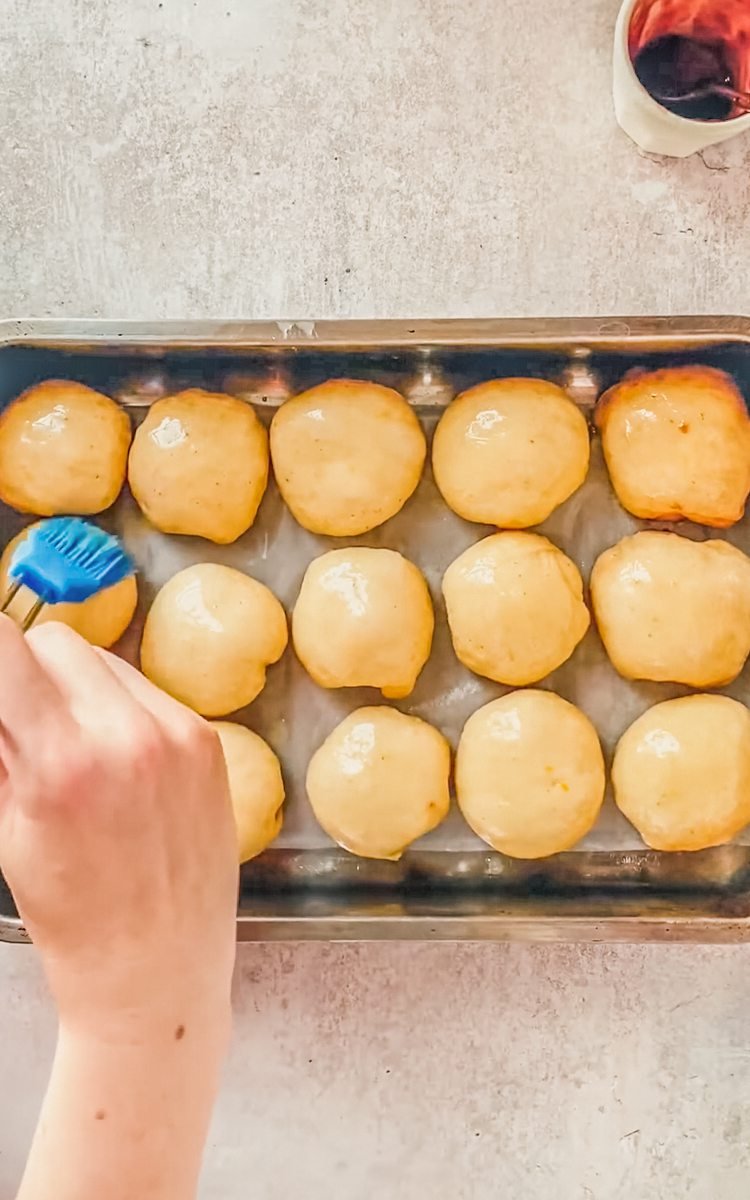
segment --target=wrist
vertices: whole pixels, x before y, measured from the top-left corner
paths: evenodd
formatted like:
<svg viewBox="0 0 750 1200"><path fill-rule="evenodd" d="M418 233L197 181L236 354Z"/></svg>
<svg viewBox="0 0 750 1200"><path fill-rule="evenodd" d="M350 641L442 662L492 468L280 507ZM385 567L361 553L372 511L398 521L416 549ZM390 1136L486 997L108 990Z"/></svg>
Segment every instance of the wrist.
<svg viewBox="0 0 750 1200"><path fill-rule="evenodd" d="M151 1110L161 1114L170 1113L172 1122L181 1123L181 1115L204 1109L208 1114L216 1093L222 1065L229 1044L230 1020L205 1020L193 1012L182 1025L162 1027L158 1022L133 1026L124 1033L122 1028L90 1029L72 1028L61 1022L55 1057L55 1072L70 1082L67 1090L92 1099L94 1109L109 1114L119 1109L134 1114Z"/></svg>
<svg viewBox="0 0 750 1200"><path fill-rule="evenodd" d="M124 1025L121 1019L109 1024L61 1020L54 1065L34 1145L18 1200L41 1200L53 1194L61 1200L78 1200L83 1196L107 1196L109 1200L131 1200L134 1196L181 1200L196 1194L202 1152L218 1087L221 1066L229 1035L228 1005L222 1013L183 1009L184 1032L177 1038L176 1027L153 1015L146 1022L140 1018Z"/></svg>
<svg viewBox="0 0 750 1200"><path fill-rule="evenodd" d="M146 1056L161 1055L173 1050L189 1057L196 1053L223 1056L227 1049L231 1032L231 1006L226 998L197 1003L167 1004L143 1010L136 1008L104 1012L61 1013L59 1027L59 1041L83 1053L142 1053Z"/></svg>

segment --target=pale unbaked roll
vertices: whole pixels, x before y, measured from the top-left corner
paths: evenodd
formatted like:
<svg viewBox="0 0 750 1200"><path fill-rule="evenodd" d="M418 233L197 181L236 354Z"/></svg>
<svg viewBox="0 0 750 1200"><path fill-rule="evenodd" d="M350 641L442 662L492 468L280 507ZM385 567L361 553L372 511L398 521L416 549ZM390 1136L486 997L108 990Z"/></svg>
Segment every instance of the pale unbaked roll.
<svg viewBox="0 0 750 1200"><path fill-rule="evenodd" d="M155 402L137 430L130 453L128 473L131 491L146 517L158 528L166 533L200 536L219 544L232 543L253 524L267 484L269 467L268 434L249 405L233 396L191 388Z"/></svg>
<svg viewBox="0 0 750 1200"><path fill-rule="evenodd" d="M460 738L456 761L456 787L459 806L470 827L494 849L516 858L536 859L563 851L573 847L594 825L603 801L605 786L604 760L595 728L581 711L552 692L525 689L511 693L480 708L468 719Z"/></svg>
<svg viewBox="0 0 750 1200"><path fill-rule="evenodd" d="M365 533L397 514L418 486L426 454L426 441L417 417L402 395L393 389L365 381L338 379L326 382L286 401L277 411L271 424L270 443L274 472L282 496L297 521L311 532L336 536L350 536Z"/></svg>
<svg viewBox="0 0 750 1200"><path fill-rule="evenodd" d="M50 380L30 388L0 413L0 500L20 511L45 516L64 514L90 515L104 510L114 503L124 483L131 428L127 414L109 397L73 381Z"/></svg>
<svg viewBox="0 0 750 1200"><path fill-rule="evenodd" d="M446 739L428 723L387 706L357 709L336 727L312 758L307 773L307 792L316 818L331 838L350 852L363 857L396 860L412 842L438 825L447 814L450 802L449 787L450 753Z"/></svg>
<svg viewBox="0 0 750 1200"><path fill-rule="evenodd" d="M448 506L464 519L515 530L541 523L582 484L588 471L590 444L586 419L560 386L537 378L506 378L480 384L459 395L447 408L436 428L431 458L436 482Z"/></svg>
<svg viewBox="0 0 750 1200"><path fill-rule="evenodd" d="M750 714L743 704L721 695L694 695L662 702L647 710L620 738L613 761L612 779L616 803L651 848L668 851L698 850L726 843L750 822Z"/></svg>
<svg viewBox="0 0 750 1200"><path fill-rule="evenodd" d="M222 716L245 706L257 697L266 683L266 668L280 658L287 644L287 623L282 605L265 585L233 568L213 563L201 563L178 572L158 591L146 619L141 647L141 668L150 680L204 716Z"/></svg>
<svg viewBox="0 0 750 1200"><path fill-rule="evenodd" d="M379 688L388 699L408 696L429 656L434 628L433 608L425 579L414 565L394 550L360 547L351 548L331 551L312 561L305 574L292 617L292 635L296 653L315 682L326 688L369 686Z"/></svg>
<svg viewBox="0 0 750 1200"><path fill-rule="evenodd" d="M682 683L701 688L721 686L738 676L750 652L750 558L723 539L698 542L671 533L647 530L626 538L600 555L591 574L591 594L598 629L613 665L626 678Z"/></svg>
<svg viewBox="0 0 750 1200"><path fill-rule="evenodd" d="M449 566L442 582L452 640L458 659L473 671L501 683L519 687L540 680L565 662L585 635L590 622L580 573L574 563L545 537L527 532L505 532L489 536L469 548Z"/></svg>
<svg viewBox="0 0 750 1200"><path fill-rule="evenodd" d="M219 736L226 764L231 798L237 831L239 863L243 863L258 855L267 848L280 832L282 825L282 811L285 793L279 760L264 740L246 727L232 722L217 721L211 723Z"/></svg>

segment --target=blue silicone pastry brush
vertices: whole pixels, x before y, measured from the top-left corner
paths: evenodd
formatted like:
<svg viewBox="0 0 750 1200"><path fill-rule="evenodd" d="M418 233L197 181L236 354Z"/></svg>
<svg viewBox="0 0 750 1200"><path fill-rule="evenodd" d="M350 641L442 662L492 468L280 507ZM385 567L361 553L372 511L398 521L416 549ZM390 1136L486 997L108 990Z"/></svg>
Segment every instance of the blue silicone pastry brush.
<svg viewBox="0 0 750 1200"><path fill-rule="evenodd" d="M30 628L44 606L65 602L79 603L135 573L135 566L117 537L104 531L94 524L75 517L56 517L41 522L31 528L26 538L15 550L9 568L10 585L0 604L0 612L5 612L22 586L34 594L35 599L21 623L22 630Z"/></svg>

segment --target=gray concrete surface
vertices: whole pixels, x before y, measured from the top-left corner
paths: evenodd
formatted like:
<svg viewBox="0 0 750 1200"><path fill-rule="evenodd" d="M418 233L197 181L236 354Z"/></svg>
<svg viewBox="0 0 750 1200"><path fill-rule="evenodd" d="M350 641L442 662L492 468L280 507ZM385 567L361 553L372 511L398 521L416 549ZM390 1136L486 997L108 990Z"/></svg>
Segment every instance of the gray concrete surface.
<svg viewBox="0 0 750 1200"><path fill-rule="evenodd" d="M610 46L616 0L161 0L0 0L0 221L0 312L9 315L193 316L550 315L748 311L750 138L681 162L645 158L616 129L609 104ZM236 1035L208 1154L202 1200L418 1200L422 1197L533 1200L741 1200L750 1187L749 951L738 947L384 946L241 946L236 985ZM32 950L0 948L0 1200L11 1197L43 1086L53 1039L53 1016Z"/></svg>

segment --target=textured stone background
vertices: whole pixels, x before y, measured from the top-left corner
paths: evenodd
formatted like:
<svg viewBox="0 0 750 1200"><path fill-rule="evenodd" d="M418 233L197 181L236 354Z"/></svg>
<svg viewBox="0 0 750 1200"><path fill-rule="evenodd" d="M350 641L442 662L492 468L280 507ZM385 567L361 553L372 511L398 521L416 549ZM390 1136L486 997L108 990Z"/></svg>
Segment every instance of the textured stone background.
<svg viewBox="0 0 750 1200"><path fill-rule="evenodd" d="M750 138L683 162L645 158L617 130L610 110L609 57L616 0L131 0L0 0L0 312L4 315L95 315L112 317L554 315L749 311ZM750 1184L749 951L742 948L394 945L356 946L241 946L236 988L237 1031L208 1156L202 1200L487 1200L506 1193L516 1200L745 1200ZM0 1200L12 1196L48 1068L54 1019L31 949L0 947Z"/></svg>

